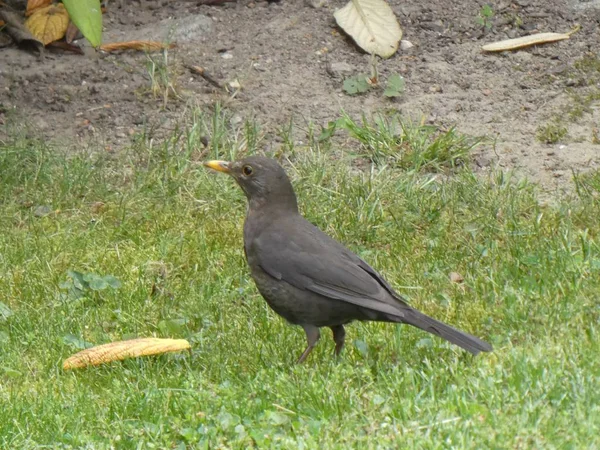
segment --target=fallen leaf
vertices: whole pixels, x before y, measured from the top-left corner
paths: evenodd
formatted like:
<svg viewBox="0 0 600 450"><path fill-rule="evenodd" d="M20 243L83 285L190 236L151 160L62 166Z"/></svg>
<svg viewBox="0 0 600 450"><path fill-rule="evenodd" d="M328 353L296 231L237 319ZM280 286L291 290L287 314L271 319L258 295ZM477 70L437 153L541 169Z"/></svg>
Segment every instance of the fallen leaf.
<svg viewBox="0 0 600 450"><path fill-rule="evenodd" d="M450 281L454 283L461 283L464 281L464 277L460 274L456 272L451 272L449 275Z"/></svg>
<svg viewBox="0 0 600 450"><path fill-rule="evenodd" d="M579 30L579 26L570 32L566 33L542 33L511 39L500 41L482 46L482 50L488 52L497 52L515 50L535 45L554 42L569 39L571 35Z"/></svg>
<svg viewBox="0 0 600 450"><path fill-rule="evenodd" d="M396 52L402 36L402 30L390 6L383 0L351 0L348 4L334 13L335 20L341 28L354 39L360 47L369 53L378 55L384 58L388 58Z"/></svg>
<svg viewBox="0 0 600 450"><path fill-rule="evenodd" d="M140 338L130 340L114 342L86 349L66 359L63 364L63 369L67 370L71 369L82 368L90 365L95 366L119 360L179 351L189 349L190 345L188 341L183 339Z"/></svg>
<svg viewBox="0 0 600 450"><path fill-rule="evenodd" d="M0 9L0 20L6 23L3 29L14 41L14 42L23 47L30 47L36 50L41 54L42 54L44 47L43 43L33 36L24 24L22 15L7 9Z"/></svg>
<svg viewBox="0 0 600 450"><path fill-rule="evenodd" d="M36 10L26 21L25 25L32 35L37 38L45 45L60 39L65 35L69 21L69 16L66 10L62 4L57 4Z"/></svg>
<svg viewBox="0 0 600 450"><path fill-rule="evenodd" d="M36 10L41 8L46 7L52 4L52 0L28 0L26 9L25 16L29 16L33 14Z"/></svg>
<svg viewBox="0 0 600 450"><path fill-rule="evenodd" d="M97 214L104 212L106 208L106 204L105 203L100 201L95 201L97 202L92 203L91 208L92 213Z"/></svg>
<svg viewBox="0 0 600 450"><path fill-rule="evenodd" d="M80 31L77 27L73 22L69 22L69 24L67 30L65 34L65 41L70 44L71 43L75 40L80 38L82 35Z"/></svg>
<svg viewBox="0 0 600 450"><path fill-rule="evenodd" d="M155 41L128 41L124 42L117 42L100 45L99 49L103 51L108 52L123 50L154 51L159 51L157 50L167 49L175 47L175 43L169 44L165 44Z"/></svg>
<svg viewBox="0 0 600 450"><path fill-rule="evenodd" d="M84 55L84 51L77 45L68 42L62 41L54 41L56 42L52 42L47 45L48 48L54 48L75 53L80 55Z"/></svg>

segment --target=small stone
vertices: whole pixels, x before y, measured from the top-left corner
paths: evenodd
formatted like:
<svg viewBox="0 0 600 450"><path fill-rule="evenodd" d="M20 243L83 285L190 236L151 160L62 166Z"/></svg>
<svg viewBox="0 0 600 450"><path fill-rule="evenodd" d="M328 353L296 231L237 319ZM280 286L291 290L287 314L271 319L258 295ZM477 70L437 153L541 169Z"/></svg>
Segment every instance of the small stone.
<svg viewBox="0 0 600 450"><path fill-rule="evenodd" d="M420 25L423 29L439 33L442 33L444 30L444 26L441 20L429 22L424 22Z"/></svg>
<svg viewBox="0 0 600 450"><path fill-rule="evenodd" d="M222 54L221 53L221 57L224 59L229 60L227 59L232 59L233 57L232 53L226 52Z"/></svg>
<svg viewBox="0 0 600 450"><path fill-rule="evenodd" d="M405 51L410 49L414 47L414 44L407 40L401 40L400 43L400 50Z"/></svg>
<svg viewBox="0 0 600 450"><path fill-rule="evenodd" d="M354 68L353 66L345 62L332 62L329 67L330 71L331 72L336 75L339 76L350 74L353 72Z"/></svg>
<svg viewBox="0 0 600 450"><path fill-rule="evenodd" d="M328 0L305 0L305 4L308 6L313 8L318 9L326 5Z"/></svg>

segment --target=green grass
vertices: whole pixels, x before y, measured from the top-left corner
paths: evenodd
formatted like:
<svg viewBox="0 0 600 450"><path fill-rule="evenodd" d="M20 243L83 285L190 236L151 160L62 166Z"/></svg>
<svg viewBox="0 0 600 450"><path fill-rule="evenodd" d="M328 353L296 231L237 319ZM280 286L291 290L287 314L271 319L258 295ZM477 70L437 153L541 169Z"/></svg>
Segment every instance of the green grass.
<svg viewBox="0 0 600 450"><path fill-rule="evenodd" d="M328 136L337 129L346 130L350 136L360 141L360 150L358 154L378 164L388 164L399 168L416 171L440 172L451 168L455 168L469 162L471 152L482 143L483 139L463 135L454 128L443 130L431 125L418 125L402 119L396 114L385 116L378 116L372 121L364 117L359 121L353 119L345 114L335 122L331 122L329 126L321 136Z"/></svg>
<svg viewBox="0 0 600 450"><path fill-rule="evenodd" d="M455 169L451 178L379 165L360 171L351 168L353 157L323 151L315 138L306 147L289 149L285 162L306 217L371 261L403 295L425 312L493 342L495 352L474 357L416 329L389 324L359 323L348 326L347 346L339 363L332 360L333 344L328 330L304 366L293 365L305 344L302 330L288 325L269 310L250 280L243 257L241 229L246 206L242 194L229 177L207 172L199 163L203 158L234 157L261 145L260 129L249 125L239 132L226 129L224 115L218 110L213 119L197 116L191 126L161 144L142 135L132 149L117 155L80 151L68 153L19 136L0 147L0 308L0 384L0 448L9 448L269 448L597 448L600 444L600 322L599 173L577 178L577 196L555 207L540 207L533 186L500 173L481 179L465 167ZM124 361L81 371L63 372L62 361L87 343L99 344L136 336L183 337L192 342L192 353ZM67 295L68 271L116 276L121 287L85 291L83 296ZM202 134L214 137L206 155L194 150ZM463 285L450 283L448 276L453 270L465 276Z"/></svg>
<svg viewBox="0 0 600 450"><path fill-rule="evenodd" d="M554 144L559 142L567 136L568 132L567 128L563 126L558 121L554 121L538 127L536 135L537 140L543 143L548 144Z"/></svg>

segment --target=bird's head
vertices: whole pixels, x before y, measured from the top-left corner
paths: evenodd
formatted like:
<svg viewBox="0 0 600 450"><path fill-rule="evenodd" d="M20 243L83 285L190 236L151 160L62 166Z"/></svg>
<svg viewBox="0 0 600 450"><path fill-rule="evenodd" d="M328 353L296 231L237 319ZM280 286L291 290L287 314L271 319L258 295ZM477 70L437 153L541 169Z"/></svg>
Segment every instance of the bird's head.
<svg viewBox="0 0 600 450"><path fill-rule="evenodd" d="M203 164L212 169L232 176L245 193L251 208L255 208L276 206L277 208L286 210L290 208L297 212L296 196L290 181L284 170L276 160L260 156L251 156L240 160L231 162L214 160Z"/></svg>

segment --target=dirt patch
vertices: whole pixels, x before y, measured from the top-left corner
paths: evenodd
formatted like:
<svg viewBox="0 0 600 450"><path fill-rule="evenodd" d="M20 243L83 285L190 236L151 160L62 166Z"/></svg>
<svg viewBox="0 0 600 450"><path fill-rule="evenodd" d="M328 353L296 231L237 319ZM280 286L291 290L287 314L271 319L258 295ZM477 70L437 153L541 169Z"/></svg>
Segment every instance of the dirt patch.
<svg viewBox="0 0 600 450"><path fill-rule="evenodd" d="M600 1L578 0L511 0L487 2L494 13L487 26L477 23L484 1L462 0L455 2L389 0L412 47L377 65L382 78L398 72L406 78L406 93L398 100L388 100L377 91L358 97L347 96L342 89L343 78L354 73L369 72L369 58L336 28L332 12L346 2L335 0L318 9L304 2L240 2L219 7L200 6L188 1L175 2L146 0L140 3L124 1L121 9L116 1L105 16L105 42L138 38L173 39L179 47L170 51L166 62L158 54L151 59L139 52L105 56L86 48L86 56L48 53L44 60L16 48L0 48L0 101L3 111L14 110L50 140L87 142L91 136L113 150L129 143L132 137L146 127L169 132L192 104L209 105L220 99L240 118L254 117L269 131L287 124L291 117L302 124L310 121L323 125L339 116L341 108L352 115L394 108L411 117L421 117L435 124L456 125L462 132L496 137L495 144L481 150L476 163L483 168L495 165L514 169L540 182L550 191L569 188L571 170L582 170L600 165L600 146L596 145L600 115L596 99L600 97L600 67L592 64L600 58ZM583 27L570 40L508 54L486 55L479 50L483 43L542 31L569 32L577 23ZM243 87L242 94L232 99L186 69L185 65L201 65L222 81L238 80ZM567 130L556 142L544 143L539 129L557 124ZM170 84L181 98L164 101L162 94Z"/></svg>

